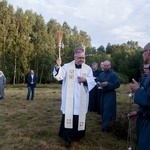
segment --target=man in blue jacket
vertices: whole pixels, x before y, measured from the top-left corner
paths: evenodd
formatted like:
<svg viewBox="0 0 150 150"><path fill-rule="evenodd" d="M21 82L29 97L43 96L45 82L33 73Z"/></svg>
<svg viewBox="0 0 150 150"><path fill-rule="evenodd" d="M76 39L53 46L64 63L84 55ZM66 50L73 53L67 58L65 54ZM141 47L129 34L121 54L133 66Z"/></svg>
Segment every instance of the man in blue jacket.
<svg viewBox="0 0 150 150"><path fill-rule="evenodd" d="M141 86L138 83L138 82L133 79L132 78L132 83L130 83L130 90L135 94L134 99L134 103L138 104L140 106L138 110L136 111L130 112L128 115L128 119L132 119L136 117L138 117L137 122L137 132L138 150L150 150L150 144L149 140L150 130L150 74L148 74ZM144 63L145 64L149 64L150 66L150 43L149 43L147 44L146 44L143 51L142 52Z"/></svg>
<svg viewBox="0 0 150 150"><path fill-rule="evenodd" d="M30 98L30 92L31 94L31 100L34 100L34 94L37 81L37 78L35 74L34 75L34 70L30 70L30 73L27 77L27 84L28 90L26 100L29 100Z"/></svg>
<svg viewBox="0 0 150 150"><path fill-rule="evenodd" d="M101 105L102 124L102 132L105 132L110 131L110 123L116 119L116 93L115 89L119 88L120 86L120 81L117 74L111 69L111 62L107 60L103 62L104 67L104 71L101 73L97 79L97 85L101 87L102 89L101 95L100 99L101 97L100 103L101 101L100 107Z"/></svg>

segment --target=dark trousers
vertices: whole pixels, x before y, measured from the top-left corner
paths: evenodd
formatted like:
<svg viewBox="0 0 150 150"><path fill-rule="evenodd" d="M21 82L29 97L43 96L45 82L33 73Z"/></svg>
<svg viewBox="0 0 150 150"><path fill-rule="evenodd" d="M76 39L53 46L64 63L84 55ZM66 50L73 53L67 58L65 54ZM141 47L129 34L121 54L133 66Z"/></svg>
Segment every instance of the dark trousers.
<svg viewBox="0 0 150 150"><path fill-rule="evenodd" d="M98 89L98 97L97 108L97 112L100 116L101 115L101 111L102 101L101 99L102 91L101 89Z"/></svg>
<svg viewBox="0 0 150 150"><path fill-rule="evenodd" d="M35 99L34 98L34 94L35 88L34 86L28 86L27 98L25 99L29 100L30 98L30 92L31 94L31 100Z"/></svg>
<svg viewBox="0 0 150 150"><path fill-rule="evenodd" d="M98 89L96 85L89 93L89 103L88 110L92 112L97 112L97 108L98 96Z"/></svg>
<svg viewBox="0 0 150 150"><path fill-rule="evenodd" d="M81 131L78 131L78 120L79 116L77 115L73 115L73 128L71 129L65 128L64 125L65 120L65 116L63 113L62 118L59 131L59 136L64 138L66 140L70 141L70 142L74 140L79 140L83 137L85 136L85 130Z"/></svg>

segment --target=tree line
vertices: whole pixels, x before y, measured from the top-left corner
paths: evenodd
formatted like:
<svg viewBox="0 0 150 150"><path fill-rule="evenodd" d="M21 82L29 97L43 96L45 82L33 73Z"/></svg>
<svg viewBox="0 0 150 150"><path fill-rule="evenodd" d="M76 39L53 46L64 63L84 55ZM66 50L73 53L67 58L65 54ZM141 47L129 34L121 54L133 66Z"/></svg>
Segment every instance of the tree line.
<svg viewBox="0 0 150 150"><path fill-rule="evenodd" d="M12 5L8 4L7 0L2 0L0 3L0 68L4 73L7 79L7 83L12 84L26 83L26 76L29 72L30 69L33 69L38 77L38 83L46 83L57 82L52 78L52 73L53 67L58 56L58 43L59 45L57 34L59 30L63 31L63 36L61 44L61 54L62 62L65 63L72 60L73 58L74 51L78 49L83 49L85 46L86 63L91 66L92 62L96 62L100 65L101 62L107 59L112 62L112 67L118 74L120 78L122 83L127 83L133 77L137 79L140 77L140 71L142 68L142 60L140 51L143 49L139 46L138 47L138 42L130 41L126 43L120 44L111 44L109 42L105 48L102 44L98 48L92 47L91 40L90 36L85 31L79 30L75 25L72 29L66 21L61 25L57 20L50 18L46 24L41 14L39 15L31 10L27 10L23 12L22 8L19 8L15 11Z"/></svg>

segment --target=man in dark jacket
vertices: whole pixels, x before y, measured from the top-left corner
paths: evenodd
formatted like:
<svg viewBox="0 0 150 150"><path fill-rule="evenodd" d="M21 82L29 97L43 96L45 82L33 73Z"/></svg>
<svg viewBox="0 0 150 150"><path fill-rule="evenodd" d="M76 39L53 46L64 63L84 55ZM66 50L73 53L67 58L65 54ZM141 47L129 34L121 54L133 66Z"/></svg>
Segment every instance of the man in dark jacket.
<svg viewBox="0 0 150 150"><path fill-rule="evenodd" d="M138 83L138 82L133 79L132 78L132 83L130 83L130 89L134 95L134 103L140 106L138 110L130 112L128 115L129 120L130 119L133 119L137 117L138 117L137 120L136 126L137 134L137 139L138 145L137 149L140 150L150 150L150 144L149 140L150 130L150 73L147 74L147 75L143 80L141 84L143 85L141 87ZM145 45L144 49L142 52L144 64L149 66L150 64L150 41L149 43Z"/></svg>
<svg viewBox="0 0 150 150"><path fill-rule="evenodd" d="M97 79L97 85L101 87L102 89L102 94L100 98L101 98L101 106L102 124L102 132L109 131L110 129L110 123L116 119L116 93L115 89L119 88L120 86L120 81L117 74L111 69L111 62L107 60L103 62L104 66L104 70L99 76Z"/></svg>
<svg viewBox="0 0 150 150"><path fill-rule="evenodd" d="M26 100L29 100L30 98L30 92L31 94L31 100L35 99L34 98L34 93L37 81L37 78L34 73L34 70L30 70L30 73L27 77L27 84L28 90Z"/></svg>

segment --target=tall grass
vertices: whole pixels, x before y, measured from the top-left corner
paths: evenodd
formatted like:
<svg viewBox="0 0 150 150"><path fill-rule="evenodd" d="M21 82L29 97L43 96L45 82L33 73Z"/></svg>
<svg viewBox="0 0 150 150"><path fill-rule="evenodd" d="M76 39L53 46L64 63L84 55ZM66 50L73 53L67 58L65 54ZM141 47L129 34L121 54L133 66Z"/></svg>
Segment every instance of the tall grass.
<svg viewBox="0 0 150 150"><path fill-rule="evenodd" d="M0 101L0 149L3 150L65 150L64 141L58 136L58 132L61 118L60 104L61 90L61 84L51 84L49 85L37 85L35 92L35 101L26 101L27 88L26 85L7 85L5 89L5 99ZM117 119L113 126L112 132L106 133L101 133L101 116L94 112L90 112L87 114L86 129L86 136L79 142L73 142L71 150L127 150L127 136L128 122L126 116L128 112L137 108L134 104L130 105L130 100L128 96L129 92L128 93L129 89L128 85L122 85L117 91ZM135 138L133 139L134 149L135 147ZM133 131L135 126L133 122ZM134 136L135 136L135 132L133 132Z"/></svg>

